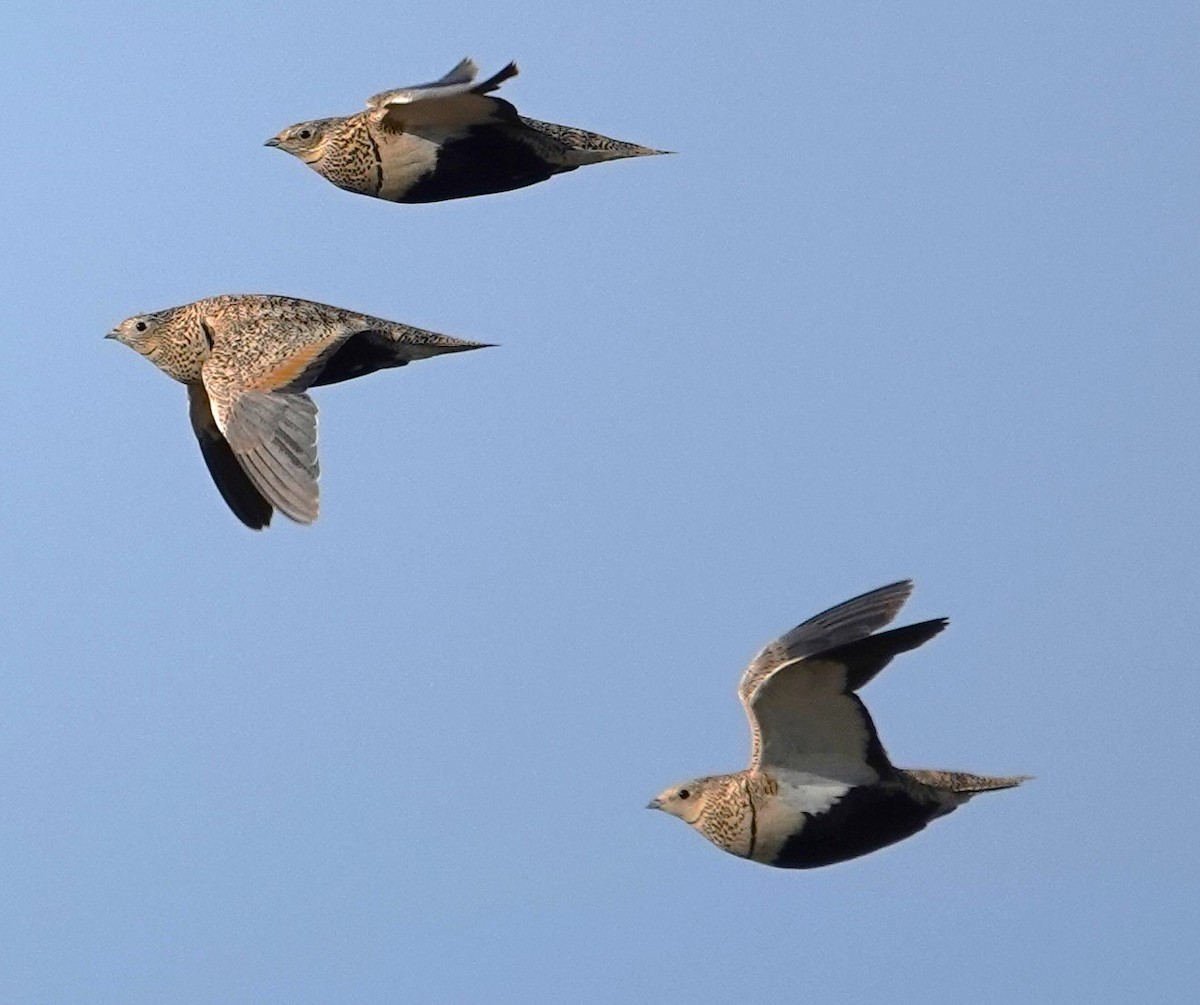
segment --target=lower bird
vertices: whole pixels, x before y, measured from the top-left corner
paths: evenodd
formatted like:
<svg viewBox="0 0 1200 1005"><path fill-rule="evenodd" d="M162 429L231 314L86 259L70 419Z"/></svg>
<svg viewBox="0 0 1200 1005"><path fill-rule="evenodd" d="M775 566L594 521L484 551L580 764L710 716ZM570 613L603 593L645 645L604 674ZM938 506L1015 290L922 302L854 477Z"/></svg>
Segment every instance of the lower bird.
<svg viewBox="0 0 1200 1005"><path fill-rule="evenodd" d="M877 675L898 654L918 647L946 628L947 619L936 619L883 632L912 592L912 582L902 581L859 596L813 617L765 647L745 670L737 689L751 726L752 750L749 769L735 773L697 778L666 789L648 805L682 819L715 845L732 854L776 867L811 869L859 857L909 837L979 793L1015 787L1029 776L990 777L959 772L895 768L884 750L868 711L855 692Z"/></svg>
<svg viewBox="0 0 1200 1005"><path fill-rule="evenodd" d="M667 153L579 129L520 116L512 104L490 94L519 71L513 62L486 80L476 84L477 66L466 58L443 77L433 82L381 93L369 99L365 110L355 114L301 122L285 129L265 142L297 157L323 177L343 190L400 203L426 203L502 192L525 187L592 163Z"/></svg>
<svg viewBox="0 0 1200 1005"><path fill-rule="evenodd" d="M253 530L268 526L275 508L298 523L311 524L318 516L317 407L305 389L346 380L433 356L485 347L486 343L473 342L318 303L277 295L219 295L172 308L128 318L107 334L145 356L167 375L187 385L191 423L212 478L234 515Z"/></svg>

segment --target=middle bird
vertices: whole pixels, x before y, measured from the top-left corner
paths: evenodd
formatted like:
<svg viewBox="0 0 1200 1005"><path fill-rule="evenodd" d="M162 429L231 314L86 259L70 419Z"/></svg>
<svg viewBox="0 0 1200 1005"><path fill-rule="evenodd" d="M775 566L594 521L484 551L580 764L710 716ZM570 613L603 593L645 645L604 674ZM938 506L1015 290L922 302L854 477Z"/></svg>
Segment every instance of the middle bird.
<svg viewBox="0 0 1200 1005"><path fill-rule="evenodd" d="M520 116L511 103L488 94L519 72L514 62L476 85L477 66L466 58L439 80L375 95L368 100L366 110L352 115L307 121L286 128L265 143L296 156L328 181L348 191L399 203L426 203L502 192L528 186L585 165L611 160L667 153L579 129Z"/></svg>
<svg viewBox="0 0 1200 1005"><path fill-rule="evenodd" d="M172 378L187 385L191 423L212 478L229 507L242 522L254 530L268 526L275 508L298 523L313 523L318 514L317 408L306 388L339 382L434 356L486 347L486 343L472 342L324 304L282 296L249 294L215 296L177 307L128 318L106 335L132 348Z"/></svg>

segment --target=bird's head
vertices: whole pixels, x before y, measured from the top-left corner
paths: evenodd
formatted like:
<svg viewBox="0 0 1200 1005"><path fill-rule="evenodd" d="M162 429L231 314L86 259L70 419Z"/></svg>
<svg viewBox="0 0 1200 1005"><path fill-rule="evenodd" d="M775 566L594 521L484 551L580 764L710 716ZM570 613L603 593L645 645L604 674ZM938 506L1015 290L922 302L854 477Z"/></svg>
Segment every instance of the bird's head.
<svg viewBox="0 0 1200 1005"><path fill-rule="evenodd" d="M705 810L707 800L713 786L714 778L697 778L671 787L665 790L647 804L647 808L661 810L683 820L690 825L694 825L699 821Z"/></svg>
<svg viewBox="0 0 1200 1005"><path fill-rule="evenodd" d="M162 311L130 317L111 330L106 336L128 346L148 359L173 379L188 383L199 379L203 363L211 353L212 345L211 333L202 320L186 309L173 308Z"/></svg>
<svg viewBox="0 0 1200 1005"><path fill-rule="evenodd" d="M104 337L116 340L153 360L163 341L162 318L155 314L146 314L131 317L123 321Z"/></svg>
<svg viewBox="0 0 1200 1005"><path fill-rule="evenodd" d="M336 124L340 123L342 119L320 119L292 125L265 142L266 146L276 147L297 157L306 163L311 164L321 159L325 154L328 141Z"/></svg>

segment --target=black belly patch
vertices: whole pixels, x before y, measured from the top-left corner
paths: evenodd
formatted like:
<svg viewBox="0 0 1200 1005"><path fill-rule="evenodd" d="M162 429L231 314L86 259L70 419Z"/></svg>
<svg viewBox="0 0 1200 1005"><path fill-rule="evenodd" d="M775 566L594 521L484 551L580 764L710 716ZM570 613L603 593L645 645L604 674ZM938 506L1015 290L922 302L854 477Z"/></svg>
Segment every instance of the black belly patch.
<svg viewBox="0 0 1200 1005"><path fill-rule="evenodd" d="M853 788L825 813L806 816L802 831L788 840L771 864L785 868L812 868L838 863L873 852L917 833L943 811L938 807L915 800L900 788Z"/></svg>
<svg viewBox="0 0 1200 1005"><path fill-rule="evenodd" d="M305 386L318 386L340 382L368 374L381 369L405 365L409 361L397 358L395 347L383 333L376 331L363 331L355 334L342 343L336 351L323 361L319 375Z"/></svg>
<svg viewBox="0 0 1200 1005"><path fill-rule="evenodd" d="M435 168L417 181L398 201L404 203L423 203L509 191L541 182L566 169L549 164L534 152L528 144L512 137L506 129L489 126L476 126L465 137L446 142L439 149Z"/></svg>

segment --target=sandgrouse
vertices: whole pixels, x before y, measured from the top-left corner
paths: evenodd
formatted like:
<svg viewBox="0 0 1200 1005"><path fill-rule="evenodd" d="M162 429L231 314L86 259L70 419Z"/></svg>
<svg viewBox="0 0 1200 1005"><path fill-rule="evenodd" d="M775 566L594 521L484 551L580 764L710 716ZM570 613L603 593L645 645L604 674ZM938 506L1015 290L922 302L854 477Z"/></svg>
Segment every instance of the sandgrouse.
<svg viewBox="0 0 1200 1005"><path fill-rule="evenodd" d="M272 295L222 295L127 319L106 335L143 354L167 375L187 385L191 421L209 471L230 509L245 525L258 530L268 525L275 508L299 523L312 523L318 514L317 408L306 388L338 382L437 355L480 348L485 345L318 303Z"/></svg>
<svg viewBox="0 0 1200 1005"><path fill-rule="evenodd" d="M487 95L519 72L514 62L479 84L474 83L478 67L466 58L438 81L381 93L368 100L366 110L352 115L302 122L285 129L265 143L293 154L333 184L348 191L402 203L426 203L501 192L528 186L582 166L610 160L666 153L582 130L523 117L505 100Z"/></svg>
<svg viewBox="0 0 1200 1005"><path fill-rule="evenodd" d="M813 617L762 649L744 672L738 690L752 729L750 768L736 773L698 778L665 790L648 805L682 819L724 851L765 864L787 868L812 868L856 858L911 836L978 793L1014 787L1027 776L989 777L957 772L896 768L889 760L865 706L856 694L898 654L918 647L947 627L945 618L872 634L892 621L912 591L912 582L903 581L869 592Z"/></svg>

